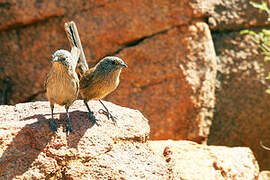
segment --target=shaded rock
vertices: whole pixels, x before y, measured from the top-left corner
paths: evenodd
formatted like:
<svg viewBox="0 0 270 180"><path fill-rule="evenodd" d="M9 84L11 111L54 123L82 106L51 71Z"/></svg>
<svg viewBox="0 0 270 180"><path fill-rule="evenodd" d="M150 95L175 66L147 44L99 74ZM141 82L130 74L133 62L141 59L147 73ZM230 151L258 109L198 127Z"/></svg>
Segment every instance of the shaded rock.
<svg viewBox="0 0 270 180"><path fill-rule="evenodd" d="M266 12L261 12L259 9L255 8L250 4L251 0L232 0L234 1L226 0L219 0L214 3L211 0L208 4L204 3L209 1L199 0L195 0L199 2L198 4L202 4L207 10L206 11L208 15L208 23L211 29L218 31L234 30L238 30L256 26L260 26L269 24L267 21L268 16ZM255 0L251 2L254 2L261 3L261 0ZM211 6L205 6L209 4ZM214 9L213 11L213 7L214 5Z"/></svg>
<svg viewBox="0 0 270 180"><path fill-rule="evenodd" d="M200 145L196 143L187 141L149 141L150 147L158 154L165 157L169 167L170 177L172 179L187 179L191 180L204 179L237 179L250 180L257 179L259 174L259 167L255 158L252 152L249 148L237 147L232 148L224 147Z"/></svg>
<svg viewBox="0 0 270 180"><path fill-rule="evenodd" d="M50 178L59 179L63 178L70 179L91 179L103 178L107 179L111 177L128 179L132 176L151 179L158 179L157 178L167 179L167 171L166 164L163 158L157 157L144 143L149 135L149 127L146 119L137 111L126 108L122 108L111 103L105 102L108 107L117 118L117 123L116 125L104 115L97 113L101 106L99 102L92 101L89 103L90 107L94 112L100 126L95 125L90 122L85 108L82 101L76 101L72 106L70 110L70 115L72 119L72 124L73 132L68 138L63 131L66 117L62 113L64 109L58 106L55 109L55 116L58 128L58 134L54 135L49 129L48 124L48 120L50 116L49 102L41 102L18 104L15 106L0 106L0 171L0 175L1 179L9 179L13 178L18 179L41 179Z"/></svg>
<svg viewBox="0 0 270 180"><path fill-rule="evenodd" d="M121 82L118 89L110 95L107 99L116 103L120 102L124 105L133 108L137 108L145 114L149 121L151 128L151 139L166 139L170 138L177 139L187 139L202 142L207 138L212 118L215 101L214 92L215 88L216 66L215 52L208 27L204 22L195 22L190 25L172 29L163 33L142 41L137 46L124 49L120 53L116 55L124 59L128 63L129 68L121 74Z"/></svg>
<svg viewBox="0 0 270 180"><path fill-rule="evenodd" d="M260 51L258 46L252 42L250 35L240 35L238 31L234 33L215 33L213 34L216 52L218 57L218 69L216 95L216 109L213 122L211 129L208 143L216 145L239 146L247 146L252 149L259 163L261 169L270 169L270 157L269 151L262 149L259 142L262 141L264 145L269 146L270 144L270 120L269 122L270 116L269 110L270 106L270 95L265 93L265 91L268 87L268 83L265 79L266 75L270 72L270 64L263 61L263 57L259 53Z"/></svg>

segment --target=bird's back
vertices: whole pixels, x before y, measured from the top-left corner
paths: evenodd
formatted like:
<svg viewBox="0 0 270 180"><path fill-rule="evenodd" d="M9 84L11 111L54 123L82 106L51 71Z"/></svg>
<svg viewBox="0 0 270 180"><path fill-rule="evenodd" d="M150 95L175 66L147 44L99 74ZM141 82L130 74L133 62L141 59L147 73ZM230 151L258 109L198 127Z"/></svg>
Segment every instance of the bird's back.
<svg viewBox="0 0 270 180"><path fill-rule="evenodd" d="M96 70L95 67L90 69L89 69L83 76L80 81L80 92L82 96L82 98L88 101L89 100L98 100L103 98L110 93L116 89L119 83L119 77L121 70L114 71L110 73L105 73L105 74L101 72Z"/></svg>

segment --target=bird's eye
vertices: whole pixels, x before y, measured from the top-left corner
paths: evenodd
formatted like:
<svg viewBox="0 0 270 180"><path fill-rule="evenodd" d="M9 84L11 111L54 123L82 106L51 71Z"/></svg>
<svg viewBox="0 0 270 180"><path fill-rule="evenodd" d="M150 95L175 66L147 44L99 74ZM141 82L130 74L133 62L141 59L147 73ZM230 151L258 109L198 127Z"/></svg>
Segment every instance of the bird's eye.
<svg viewBox="0 0 270 180"><path fill-rule="evenodd" d="M111 64L116 65L116 62L114 61L111 62L113 63Z"/></svg>

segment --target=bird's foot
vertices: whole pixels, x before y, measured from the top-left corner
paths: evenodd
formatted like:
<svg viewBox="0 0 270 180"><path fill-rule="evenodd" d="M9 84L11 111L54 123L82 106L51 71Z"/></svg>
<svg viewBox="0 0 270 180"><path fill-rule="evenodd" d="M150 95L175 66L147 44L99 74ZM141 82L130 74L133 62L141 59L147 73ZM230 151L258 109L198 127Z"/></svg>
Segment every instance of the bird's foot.
<svg viewBox="0 0 270 180"><path fill-rule="evenodd" d="M106 115L108 119L112 119L113 123L116 124L116 122L117 118L114 116L108 111L101 109L98 111L101 115L102 114Z"/></svg>
<svg viewBox="0 0 270 180"><path fill-rule="evenodd" d="M98 120L96 118L93 113L94 112L88 112L88 114L89 118L92 123L98 125L96 126L100 126L101 125L97 123Z"/></svg>
<svg viewBox="0 0 270 180"><path fill-rule="evenodd" d="M72 129L70 125L71 124L67 125L66 126L66 130L65 131L67 134L67 136L71 135L69 134L72 133Z"/></svg>
<svg viewBox="0 0 270 180"><path fill-rule="evenodd" d="M56 136L57 134L57 128L55 124L54 119L50 119L49 122L49 126L50 130L52 130Z"/></svg>

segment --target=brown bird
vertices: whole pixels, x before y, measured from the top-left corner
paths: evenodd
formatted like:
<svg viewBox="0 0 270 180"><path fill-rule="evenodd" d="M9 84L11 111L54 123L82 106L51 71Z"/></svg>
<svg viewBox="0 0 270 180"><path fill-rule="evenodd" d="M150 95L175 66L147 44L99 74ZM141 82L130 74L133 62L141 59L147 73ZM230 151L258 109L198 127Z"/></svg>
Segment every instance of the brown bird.
<svg viewBox="0 0 270 180"><path fill-rule="evenodd" d="M57 129L55 125L53 116L54 104L58 104L65 107L67 116L66 125L66 130L68 134L72 131L71 127L69 114L68 109L78 97L79 89L79 80L77 75L75 71L80 53L79 49L73 46L71 53L66 50L57 50L52 56L53 60L52 61L52 68L45 81L45 85L46 93L47 97L50 102L51 112L50 129L56 133Z"/></svg>
<svg viewBox="0 0 270 180"><path fill-rule="evenodd" d="M97 64L92 68L87 70L82 76L80 80L80 93L89 112L89 116L92 121L96 122L96 120L94 116L87 103L90 100L99 100L101 104L102 104L106 111L102 110L108 117L108 119L111 118L115 123L115 120L101 100L103 98L116 89L119 84L119 78L122 68L126 68L127 66L122 59L113 56L109 56L104 58Z"/></svg>

